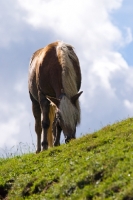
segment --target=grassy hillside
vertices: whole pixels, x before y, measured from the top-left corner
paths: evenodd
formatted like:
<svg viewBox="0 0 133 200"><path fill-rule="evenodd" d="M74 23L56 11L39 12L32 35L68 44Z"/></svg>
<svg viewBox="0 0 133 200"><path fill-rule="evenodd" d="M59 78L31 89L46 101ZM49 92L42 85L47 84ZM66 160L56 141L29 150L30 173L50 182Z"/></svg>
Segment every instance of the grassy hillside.
<svg viewBox="0 0 133 200"><path fill-rule="evenodd" d="M133 117L128 119L105 127L99 131L82 137L82 138L75 140L66 145L61 145L60 147L52 148L39 154L28 154L21 156L17 156L13 158L0 159L0 199L13 200L29 199L36 200L54 200L58 199L62 200L69 199L90 200L110 199L121 200L133 200Z"/></svg>

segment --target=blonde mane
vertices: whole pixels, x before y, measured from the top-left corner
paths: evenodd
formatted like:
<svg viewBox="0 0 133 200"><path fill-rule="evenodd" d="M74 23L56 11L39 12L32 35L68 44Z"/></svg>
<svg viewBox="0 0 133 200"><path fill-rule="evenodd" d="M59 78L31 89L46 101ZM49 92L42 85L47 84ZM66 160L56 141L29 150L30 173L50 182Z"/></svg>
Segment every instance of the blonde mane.
<svg viewBox="0 0 133 200"><path fill-rule="evenodd" d="M72 131L79 122L80 124L80 109L79 102L77 99L76 106L76 107L72 104L70 98L78 93L77 84L77 78L75 70L73 64L72 60L78 63L78 59L74 51L72 46L59 41L56 50L59 61L62 67L62 79L63 89L66 95L67 96L63 96L60 103L60 108L64 122L72 128Z"/></svg>

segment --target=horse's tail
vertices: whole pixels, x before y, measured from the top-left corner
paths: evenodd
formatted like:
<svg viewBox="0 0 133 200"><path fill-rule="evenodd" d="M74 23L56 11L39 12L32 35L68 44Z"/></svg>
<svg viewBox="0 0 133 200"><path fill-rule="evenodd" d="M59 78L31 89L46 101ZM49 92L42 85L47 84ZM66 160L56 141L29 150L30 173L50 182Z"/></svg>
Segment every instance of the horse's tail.
<svg viewBox="0 0 133 200"><path fill-rule="evenodd" d="M52 124L54 120L56 107L55 104L54 105L51 101L50 106L49 117L50 121L50 125L48 129L47 135L48 145L49 147L53 147L53 139L52 128Z"/></svg>

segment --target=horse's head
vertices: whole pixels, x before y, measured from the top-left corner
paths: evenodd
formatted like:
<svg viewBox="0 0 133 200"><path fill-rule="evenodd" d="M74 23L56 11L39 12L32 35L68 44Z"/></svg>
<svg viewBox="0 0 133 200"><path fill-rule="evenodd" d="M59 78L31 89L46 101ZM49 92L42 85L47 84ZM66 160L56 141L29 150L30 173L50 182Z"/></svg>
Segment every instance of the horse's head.
<svg viewBox="0 0 133 200"><path fill-rule="evenodd" d="M54 120L53 127L54 135L56 135L57 137L58 133L58 129L59 131L60 127L63 132L65 137L65 141L66 143L70 141L68 140L74 139L75 137L77 123L74 124L72 128L68 123L67 125L63 119L62 115L59 109L58 109L55 114L55 118ZM56 142L59 143L59 141ZM56 138L55 139L56 141Z"/></svg>
<svg viewBox="0 0 133 200"><path fill-rule="evenodd" d="M72 139L75 138L76 128L80 121L80 112L78 99L82 92L80 92L70 98L66 97L66 95L63 95L61 99L53 98L52 97L48 97L57 107L57 109L55 115L54 126L54 130L58 130L57 129L59 126L63 131L65 137L65 141L67 142Z"/></svg>

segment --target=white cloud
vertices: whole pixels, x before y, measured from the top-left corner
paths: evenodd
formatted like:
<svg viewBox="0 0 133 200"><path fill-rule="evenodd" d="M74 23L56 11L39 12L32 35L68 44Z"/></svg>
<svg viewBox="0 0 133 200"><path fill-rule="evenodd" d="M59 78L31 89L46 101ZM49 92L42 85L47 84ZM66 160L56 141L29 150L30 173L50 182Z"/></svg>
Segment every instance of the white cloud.
<svg viewBox="0 0 133 200"><path fill-rule="evenodd" d="M14 119L16 118L12 119L8 120L10 121L0 123L0 138L1 136L0 144L1 148L3 146L8 146L12 147L13 145L17 144L17 142L15 138L18 133L20 130L19 131L18 119Z"/></svg>
<svg viewBox="0 0 133 200"><path fill-rule="evenodd" d="M12 2L8 0L6 1L1 1L0 4L0 14L1 12L0 22L1 26L0 27L0 36L1 34L0 43L0 47L8 47L8 46L11 41L16 42L20 42L22 38L21 39L21 34L20 34L23 28L23 24L20 22L22 22L20 12L20 10L22 15L22 11L15 0L13 4Z"/></svg>
<svg viewBox="0 0 133 200"><path fill-rule="evenodd" d="M131 111L133 110L133 102L128 101L130 100L125 99L124 102L125 106L127 107L129 111ZM131 112L131 113L132 113L133 112Z"/></svg>
<svg viewBox="0 0 133 200"><path fill-rule="evenodd" d="M131 28L127 27L125 27L126 33L125 43L127 44L132 42L133 40L133 38Z"/></svg>
<svg viewBox="0 0 133 200"><path fill-rule="evenodd" d="M28 94L28 87L27 85L28 81L26 75L24 78L19 80L18 82L18 79L14 86L14 90L18 93L23 94L25 94L25 91L27 91ZM28 70L27 68L27 72L28 74ZM27 90L26 90L26 89L27 89Z"/></svg>
<svg viewBox="0 0 133 200"><path fill-rule="evenodd" d="M52 1L33 0L31 5L31 0L18 0L21 6L27 11L27 15L23 16L23 18L26 22L30 24L36 28L42 28L47 29L49 28L55 32L59 36L64 39L68 39L77 43L82 47L89 45L95 41L93 48L94 48L95 44L104 46L102 42L104 38L104 44L108 45L115 41L115 42L119 43L119 41L121 34L117 27L114 27L109 18L109 12L120 7L123 0L113 0L110 2L109 0L95 1L91 1L83 0L82 2L74 0L73 1L69 0L59 1L60 0Z"/></svg>
<svg viewBox="0 0 133 200"><path fill-rule="evenodd" d="M25 127L29 122L28 123L29 118L29 114L26 109L26 107L23 103L13 102L2 102L1 100L0 105L0 114L1 112L0 121L0 147L2 147L6 146L11 147L16 144L18 143L18 134L23 131L26 130Z"/></svg>

